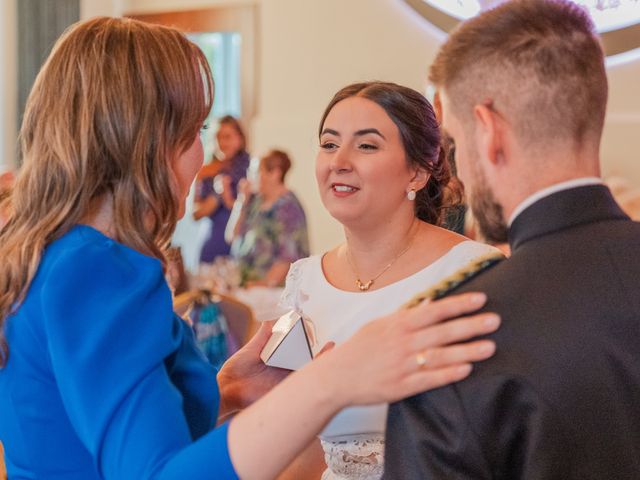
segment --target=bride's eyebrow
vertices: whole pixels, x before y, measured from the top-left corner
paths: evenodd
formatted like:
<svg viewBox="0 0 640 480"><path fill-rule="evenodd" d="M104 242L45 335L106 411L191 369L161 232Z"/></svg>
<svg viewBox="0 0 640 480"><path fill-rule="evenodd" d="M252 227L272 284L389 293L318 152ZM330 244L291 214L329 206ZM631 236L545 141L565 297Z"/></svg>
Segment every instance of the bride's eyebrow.
<svg viewBox="0 0 640 480"><path fill-rule="evenodd" d="M321 136L327 134L328 134L340 137L340 133L335 130L327 128L323 129L320 135Z"/></svg>
<svg viewBox="0 0 640 480"><path fill-rule="evenodd" d="M379 136L386 141L386 137L376 128L366 128L358 130L354 133L354 136L361 136L369 134L374 134ZM328 128L324 128L321 133L320 136L327 134L333 135L339 137L341 136L339 132L335 130Z"/></svg>
<svg viewBox="0 0 640 480"><path fill-rule="evenodd" d="M382 133L378 130L374 128L368 128L366 129L362 129L355 132L355 136L360 136L368 134L375 134L379 136L383 139L386 140L386 139Z"/></svg>

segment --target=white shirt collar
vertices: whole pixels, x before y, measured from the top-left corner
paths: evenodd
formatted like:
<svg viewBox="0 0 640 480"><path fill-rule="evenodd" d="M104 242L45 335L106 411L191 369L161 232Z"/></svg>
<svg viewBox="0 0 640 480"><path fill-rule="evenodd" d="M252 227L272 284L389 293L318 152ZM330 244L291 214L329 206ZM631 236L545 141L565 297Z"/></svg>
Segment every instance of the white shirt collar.
<svg viewBox="0 0 640 480"><path fill-rule="evenodd" d="M528 197L515 208L510 217L508 222L508 226L511 226L516 217L527 208L542 199L548 196L561 191L583 186L603 184L602 178L594 177L583 177L555 184L538 191Z"/></svg>

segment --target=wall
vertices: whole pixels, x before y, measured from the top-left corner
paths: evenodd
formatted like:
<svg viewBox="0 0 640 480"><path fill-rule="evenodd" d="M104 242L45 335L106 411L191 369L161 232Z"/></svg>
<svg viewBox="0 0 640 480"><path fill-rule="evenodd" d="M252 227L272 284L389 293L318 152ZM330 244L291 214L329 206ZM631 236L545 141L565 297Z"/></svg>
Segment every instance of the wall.
<svg viewBox="0 0 640 480"><path fill-rule="evenodd" d="M123 14L127 0L80 0L80 10L81 18L86 19L97 16L120 16Z"/></svg>
<svg viewBox="0 0 640 480"><path fill-rule="evenodd" d="M621 64L610 66L608 70L609 86L609 101L601 151L603 170L604 176L615 175L626 177L636 186L640 186L640 94L640 57Z"/></svg>
<svg viewBox="0 0 640 480"><path fill-rule="evenodd" d="M264 1L262 18L263 22L261 97L259 113L255 123L255 145L281 144L291 149L297 164L291 180L301 194L311 220L312 247L314 251L323 251L342 240L342 228L324 211L316 189L313 165L318 142L317 135L319 119L327 103L338 89L351 82L374 79L394 81L424 91L428 59L433 57L438 43L433 31L420 20L415 13L400 0L353 0L345 3L339 0L299 2L292 0Z"/></svg>
<svg viewBox="0 0 640 480"><path fill-rule="evenodd" d="M138 13L244 4L258 4L260 32L258 43L259 69L257 114L250 125L252 153L259 154L274 145L289 149L296 163L289 182L299 195L309 214L313 251L322 252L341 240L341 228L324 212L316 190L313 165L317 144L317 123L326 104L337 89L351 82L370 79L391 80L424 91L427 68L444 36L431 27L401 0L256 0L252 2L244 0L121 0L124 11ZM610 68L610 102L602 149L604 174L624 175L640 186L640 164L637 160L640 150L640 59Z"/></svg>
<svg viewBox="0 0 640 480"><path fill-rule="evenodd" d="M0 172L15 167L17 150L17 76L17 34L16 30L17 20L17 0L3 0L0 4L0 49L2 61L0 62Z"/></svg>
<svg viewBox="0 0 640 480"><path fill-rule="evenodd" d="M19 128L17 120L18 89L17 66L17 0L0 0L0 50L1 54L0 73L0 173L6 169L15 168L18 147L17 142L17 133ZM81 0L81 14L83 19L98 15L106 15L117 16L122 14L125 0Z"/></svg>
<svg viewBox="0 0 640 480"><path fill-rule="evenodd" d="M371 79L392 80L423 90L428 59L433 57L438 44L437 36L402 0L323 0L258 0L261 32L258 43L259 69L257 113L250 126L252 153L258 154L273 146L283 147L291 153L295 163L289 179L290 186L299 195L309 216L312 248L315 252L326 250L342 239L342 228L324 211L316 189L313 166L317 145L317 123L325 106L337 89L353 81ZM130 13L147 13L156 11L201 8L206 5L215 6L248 3L243 1L130 0L124 7Z"/></svg>

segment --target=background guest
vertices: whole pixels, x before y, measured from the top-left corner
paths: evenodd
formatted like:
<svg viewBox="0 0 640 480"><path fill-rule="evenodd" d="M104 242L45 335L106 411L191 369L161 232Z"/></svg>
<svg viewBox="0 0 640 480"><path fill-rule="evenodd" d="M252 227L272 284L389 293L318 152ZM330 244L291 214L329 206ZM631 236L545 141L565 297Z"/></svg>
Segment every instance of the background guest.
<svg viewBox="0 0 640 480"><path fill-rule="evenodd" d="M225 116L220 121L219 128L216 135L220 158L203 167L198 176L197 191L193 216L196 221L207 216L211 221L209 233L201 249L200 258L200 263L212 263L216 257L229 255L230 247L225 240L225 229L236 198L238 182L246 176L246 172L249 165L249 155L246 150L246 138L243 130L238 120L231 116Z"/></svg>
<svg viewBox="0 0 640 480"><path fill-rule="evenodd" d="M251 183L244 181L231 219L227 229L227 240L232 243L232 255L238 260L242 277L242 284L248 286L262 285L267 286L278 286L283 284L291 263L309 255L309 245L305 213L295 194L286 187L284 180L291 166L291 161L288 155L280 150L272 150L257 161L253 161L250 168L252 179Z"/></svg>

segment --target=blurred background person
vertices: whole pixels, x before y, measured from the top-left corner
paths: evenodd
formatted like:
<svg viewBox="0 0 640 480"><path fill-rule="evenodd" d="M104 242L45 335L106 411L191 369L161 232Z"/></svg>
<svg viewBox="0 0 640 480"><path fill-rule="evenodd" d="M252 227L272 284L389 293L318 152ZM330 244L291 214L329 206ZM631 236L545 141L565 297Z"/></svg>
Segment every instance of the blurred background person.
<svg viewBox="0 0 640 480"><path fill-rule="evenodd" d="M211 163L204 166L198 175L198 183L193 216L196 221L208 216L211 222L209 232L201 248L200 263L212 263L216 257L230 255L230 246L225 240L225 229L236 199L238 182L245 177L250 158L246 150L246 138L242 127L237 119L231 116L225 116L221 118L216 136L219 152Z"/></svg>
<svg viewBox="0 0 640 480"><path fill-rule="evenodd" d="M302 206L294 193L287 188L284 180L291 166L291 160L285 152L273 149L258 160L253 160L249 169L251 182L245 180L240 183L240 192L232 216L227 227L226 238L232 245L231 254L239 263L242 286L267 286L271 287L283 285L291 263L310 254L306 217Z"/></svg>

